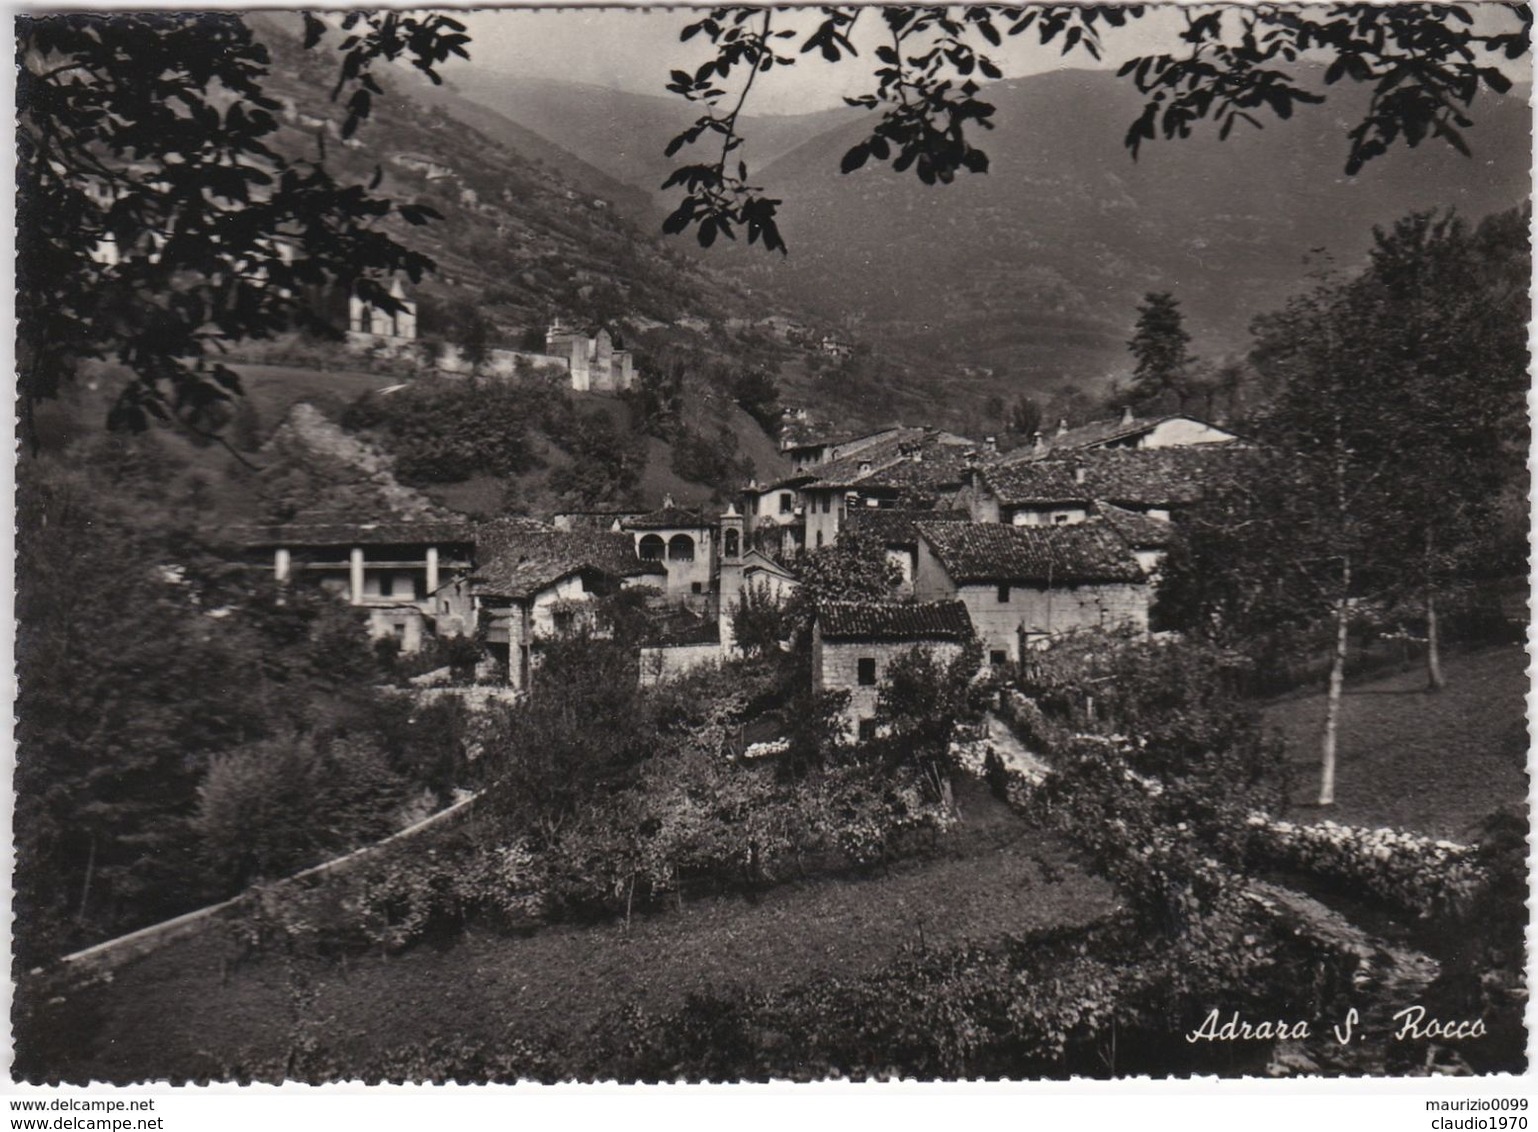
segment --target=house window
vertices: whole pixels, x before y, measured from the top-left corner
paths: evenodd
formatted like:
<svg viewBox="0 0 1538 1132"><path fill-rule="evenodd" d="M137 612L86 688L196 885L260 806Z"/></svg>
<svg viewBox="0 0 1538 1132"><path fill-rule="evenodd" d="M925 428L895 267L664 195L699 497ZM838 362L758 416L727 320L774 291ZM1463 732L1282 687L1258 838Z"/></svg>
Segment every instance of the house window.
<svg viewBox="0 0 1538 1132"><path fill-rule="evenodd" d="M873 719L862 719L858 721L858 739L863 742L873 740L876 735L876 721Z"/></svg>
<svg viewBox="0 0 1538 1132"><path fill-rule="evenodd" d="M823 513L829 513L831 510L832 498L832 494L830 493L823 496L821 507Z"/></svg>
<svg viewBox="0 0 1538 1132"><path fill-rule="evenodd" d="M997 602L1007 604L1010 600L1010 584L999 584L997 588Z"/></svg>
<svg viewBox="0 0 1538 1132"><path fill-rule="evenodd" d="M572 611L556 611L553 615L553 623L557 632L564 635L572 630L574 623L574 615Z"/></svg>
<svg viewBox="0 0 1538 1132"><path fill-rule="evenodd" d="M779 510L780 514L790 514L793 509L793 501L791 493L781 493L779 497Z"/></svg>
<svg viewBox="0 0 1538 1132"><path fill-rule="evenodd" d="M691 592L694 594L700 594L703 592L702 587L702 583L698 582L693 582L691 585Z"/></svg>
<svg viewBox="0 0 1538 1132"><path fill-rule="evenodd" d="M990 650L990 665L996 667L1004 665L1007 661L1007 654L1005 650Z"/></svg>
<svg viewBox="0 0 1538 1132"><path fill-rule="evenodd" d="M1069 515L1062 513L1053 514L1053 523L1056 525L1060 525L1067 524L1069 520Z"/></svg>
<svg viewBox="0 0 1538 1132"><path fill-rule="evenodd" d="M862 657L857 660L857 678L860 686L873 686L877 683L876 674L876 659L871 657Z"/></svg>
<svg viewBox="0 0 1538 1132"><path fill-rule="evenodd" d="M379 576L379 590L380 596L385 597L393 596L393 576L388 573L384 573Z"/></svg>
<svg viewBox="0 0 1538 1132"><path fill-rule="evenodd" d="M760 499L756 495L750 498L750 513L754 515L759 515L759 507Z"/></svg>
<svg viewBox="0 0 1538 1132"><path fill-rule="evenodd" d="M817 530L815 537L815 543L817 548L821 548L824 544L824 534L821 530Z"/></svg>
<svg viewBox="0 0 1538 1132"><path fill-rule="evenodd" d="M643 560L654 561L659 561L663 558L665 545L663 539L658 535L650 534L645 536L640 540L638 549L639 555Z"/></svg>
<svg viewBox="0 0 1538 1132"><path fill-rule="evenodd" d="M677 534L668 541L668 559L675 561L693 561L695 554L695 547L694 540L686 534Z"/></svg>

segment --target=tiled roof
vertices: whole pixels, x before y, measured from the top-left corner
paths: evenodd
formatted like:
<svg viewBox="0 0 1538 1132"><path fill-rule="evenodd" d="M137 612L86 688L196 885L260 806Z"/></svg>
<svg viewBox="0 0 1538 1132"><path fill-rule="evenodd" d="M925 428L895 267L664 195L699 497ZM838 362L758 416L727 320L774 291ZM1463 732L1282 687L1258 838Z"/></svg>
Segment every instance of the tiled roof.
<svg viewBox="0 0 1538 1132"><path fill-rule="evenodd" d="M756 483L748 485L743 488L743 492L761 494L776 490L787 488L797 488L817 478L817 471L813 469L808 469L803 471L791 473L761 484Z"/></svg>
<svg viewBox="0 0 1538 1132"><path fill-rule="evenodd" d="M909 456L887 464L858 481L859 488L888 488L913 492L957 487L963 482L965 469L980 462L984 455L963 447L935 443L925 445L918 460Z"/></svg>
<svg viewBox="0 0 1538 1132"><path fill-rule="evenodd" d="M570 511L556 512L551 519L556 529L566 530L597 531L604 532L612 531L616 522L621 522L636 512L619 509L605 509L590 511Z"/></svg>
<svg viewBox="0 0 1538 1132"><path fill-rule="evenodd" d="M1079 454L1086 471L1086 482L1095 499L1138 507L1184 506L1198 501L1207 493L1234 480L1253 457L1255 449L1241 444L1223 443L1152 449L1106 450Z"/></svg>
<svg viewBox="0 0 1538 1132"><path fill-rule="evenodd" d="M996 465L982 471L982 479L1002 504L1009 506L1048 505L1089 502L1093 497L1087 484L1077 481L1074 464L1062 461L1041 461L1036 462Z"/></svg>
<svg viewBox="0 0 1538 1132"><path fill-rule="evenodd" d="M823 489L851 486L875 470L902 459L902 445L920 442L923 437L922 429L907 429L848 454L809 469L815 473L816 480L809 487Z"/></svg>
<svg viewBox="0 0 1538 1132"><path fill-rule="evenodd" d="M1132 549L1160 549L1169 546L1174 536L1174 526L1169 521L1103 503L1099 510L1104 519L1123 539Z"/></svg>
<svg viewBox="0 0 1538 1132"><path fill-rule="evenodd" d="M703 528L710 525L710 521L705 518L702 509L690 509L673 506L665 506L654 511L625 518L622 524L625 529L639 530L662 529L690 529Z"/></svg>
<svg viewBox="0 0 1538 1132"><path fill-rule="evenodd" d="M472 540L473 526L467 521L449 521L373 520L345 521L333 516L302 512L288 523L269 525L242 525L229 528L230 537L238 545L254 548L271 547L373 546L378 545L468 543Z"/></svg>
<svg viewBox="0 0 1538 1132"><path fill-rule="evenodd" d="M1046 454L1097 448L1119 441L1131 439L1149 431L1166 421L1182 419L1197 420L1187 414L1168 414L1156 417L1126 419L1125 417L1109 418L1090 422L1058 433L1054 430L1041 433L1046 452L1036 450L1033 446L1024 447L1010 454L1010 461L1023 461L1044 458Z"/></svg>
<svg viewBox="0 0 1538 1132"><path fill-rule="evenodd" d="M1121 537L1105 523L1093 522L1037 527L1000 525L921 522L916 527L953 582L958 584L982 582L1046 582L1067 584L1081 582L1128 582L1144 580L1142 570Z"/></svg>
<svg viewBox="0 0 1538 1132"><path fill-rule="evenodd" d="M564 577L586 568L619 577L666 573L665 565L640 559L635 552L634 540L627 534L615 532L532 530L521 524L498 520L480 525L476 533L476 566L473 576L475 589L478 594L516 598L526 597Z"/></svg>
<svg viewBox="0 0 1538 1132"><path fill-rule="evenodd" d="M889 438L814 468L818 480L808 486L813 489L863 488L874 487L903 489L930 488L959 484L967 462L988 459L980 450L961 437L922 429L904 429ZM915 453L923 458L914 460Z"/></svg>
<svg viewBox="0 0 1538 1132"><path fill-rule="evenodd" d="M1189 506L1214 487L1231 481L1254 449L1233 442L1150 449L1111 449L1079 451L1069 456L1022 463L1005 463L989 467L982 473L985 481L1005 506L1045 505L1100 500L1139 507Z"/></svg>
<svg viewBox="0 0 1538 1132"><path fill-rule="evenodd" d="M526 531L546 531L555 529L551 524L537 518L529 516L506 515L494 520L498 528L505 531L521 530Z"/></svg>
<svg viewBox="0 0 1538 1132"><path fill-rule="evenodd" d="M829 602L821 605L817 617L824 640L866 640L903 641L938 640L963 641L973 637L973 629L965 604L960 601L940 601L928 603L883 603Z"/></svg>
<svg viewBox="0 0 1538 1132"><path fill-rule="evenodd" d="M870 534L887 546L917 546L918 537L915 521L945 522L970 522L970 514L963 510L913 510L890 508L859 508L848 511L844 524L848 529Z"/></svg>
<svg viewBox="0 0 1538 1132"><path fill-rule="evenodd" d="M843 431L831 433L808 434L792 440L787 447L792 448L831 447L854 445L870 441L901 429L901 425L892 425L865 432Z"/></svg>

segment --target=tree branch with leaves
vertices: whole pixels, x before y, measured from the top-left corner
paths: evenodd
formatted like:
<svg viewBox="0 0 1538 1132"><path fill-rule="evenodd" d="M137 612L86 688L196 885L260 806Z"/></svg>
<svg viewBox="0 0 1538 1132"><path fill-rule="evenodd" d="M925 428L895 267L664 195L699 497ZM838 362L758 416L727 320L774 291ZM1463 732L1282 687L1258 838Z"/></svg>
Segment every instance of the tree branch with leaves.
<svg viewBox="0 0 1538 1132"><path fill-rule="evenodd" d="M430 257L405 247L387 227L393 217L418 226L438 216L427 206L394 203L332 177L323 163L284 155L276 145L278 102L264 91L271 55L239 15L224 13L71 13L21 17L18 26L18 363L24 428L37 401L55 396L86 359L117 362L132 374L109 414L110 425L142 430L151 420L174 421L208 432L220 406L241 392L238 375L219 360L228 343L303 328L335 332L312 302L315 291L342 285L383 310L400 308L382 281L400 273L415 282L434 267ZM462 27L446 17L348 13L337 97L351 88L344 137L359 128L381 88L370 72L374 62L405 57L429 74L448 54L464 55ZM311 16L306 36L313 47L326 29Z"/></svg>
<svg viewBox="0 0 1538 1132"><path fill-rule="evenodd" d="M1106 37L1135 24L1147 14L1144 5L943 6L822 6L821 19L809 34L774 27L774 9L722 6L682 30L684 43L702 35L715 51L693 74L675 70L667 89L707 111L667 145L669 157L711 134L722 140L717 160L677 168L662 187L683 187L686 196L663 225L669 235L694 230L703 247L746 226L750 242L786 253L776 220L779 201L750 183L740 119L758 76L815 55L830 64L860 66L854 32L863 23L885 23L870 74L874 89L845 103L879 113L867 137L846 151L839 166L846 175L874 160L914 174L926 184L949 184L961 172L987 173L990 158L972 142L975 131L991 129L994 110L982 83L1004 77L996 53L1007 38L1033 33L1041 46L1102 59ZM1268 119L1289 120L1297 107L1325 103L1324 88L1346 81L1371 87L1367 112L1348 130L1345 169L1351 175L1398 143L1414 148L1430 136L1468 154L1464 133L1480 91L1507 92L1513 85L1501 66L1527 54L1532 18L1528 5L1500 5L1508 17L1497 31L1477 24L1468 5L1335 4L1326 6L1215 6L1186 13L1180 51L1136 55L1118 69L1146 99L1123 139L1133 160L1146 142L1190 137L1196 124L1209 120L1225 140L1239 122L1260 130ZM1321 63L1325 69L1317 82L1311 72Z"/></svg>

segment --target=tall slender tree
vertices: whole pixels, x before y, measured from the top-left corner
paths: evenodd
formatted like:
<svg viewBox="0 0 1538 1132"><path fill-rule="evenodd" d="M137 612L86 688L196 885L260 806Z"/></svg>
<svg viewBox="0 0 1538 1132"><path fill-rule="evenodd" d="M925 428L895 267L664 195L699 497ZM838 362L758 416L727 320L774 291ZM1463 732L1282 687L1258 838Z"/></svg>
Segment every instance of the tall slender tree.
<svg viewBox="0 0 1538 1132"><path fill-rule="evenodd" d="M1350 626L1363 603L1421 605L1427 630L1428 686L1440 688L1439 597L1502 557L1493 550L1511 540L1498 523L1498 500L1524 484L1527 252L1524 219L1515 213L1492 218L1472 230L1452 215L1417 214L1377 233L1369 265L1352 279L1327 278L1281 311L1257 321L1253 363L1276 391L1256 430L1265 447L1252 474L1190 526L1187 543L1166 567L1166 609L1179 609L1190 626L1235 640L1281 626L1323 620L1332 627L1327 706L1321 738L1321 805L1333 802L1339 722Z"/></svg>
<svg viewBox="0 0 1538 1132"><path fill-rule="evenodd" d="M1178 300L1169 292L1150 292L1138 307L1138 318L1128 348L1136 359L1133 380L1133 393L1141 401L1152 401L1167 394L1173 394L1183 412L1189 393L1187 384L1190 368L1195 360L1187 351L1191 335L1185 330Z"/></svg>

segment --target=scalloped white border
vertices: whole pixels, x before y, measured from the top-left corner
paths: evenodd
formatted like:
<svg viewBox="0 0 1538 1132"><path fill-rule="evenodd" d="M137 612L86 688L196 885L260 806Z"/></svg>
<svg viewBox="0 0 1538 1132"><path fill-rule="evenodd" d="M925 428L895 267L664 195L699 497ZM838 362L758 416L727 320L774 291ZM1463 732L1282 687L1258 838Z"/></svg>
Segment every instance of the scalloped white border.
<svg viewBox="0 0 1538 1132"><path fill-rule="evenodd" d="M217 1128L238 1131L361 1125L375 1132L425 1129L449 1123L462 1128L555 1128L572 1122L615 1129L683 1126L784 1131L786 1124L941 1129L964 1120L994 1123L999 1129L1100 1127L1289 1129L1313 1127L1432 1129L1425 1100L1505 1097L1532 1100L1524 1115L1538 1131L1538 1005L1530 997L1526 1015L1530 1069L1522 1077L1241 1080L1216 1079L1032 1082L868 1083L833 1081L812 1084L472 1086L259 1085L39 1087L15 1084L9 1073L12 1051L7 1042L6 1078L0 1085L1 1119L61 1116L57 1111L26 1115L11 1109L16 1100L152 1099L170 1132ZM1 149L0 199L12 221L3 248L3 263L13 285L0 292L7 332L0 341L0 352L14 370L14 280L15 150ZM14 594L0 588L0 651L4 664L6 789L14 763ZM159 0L152 4L66 0L22 6L7 1L0 6L9 18L24 8L295 8L281 3L200 3L195 0ZM432 8L503 8L710 7L706 4L613 4L603 0L577 0L559 5L512 1L494 4L434 3ZM0 810L0 848L8 879L13 861L10 805ZM15 566L15 523L0 538L0 560L11 577ZM15 498L15 449L0 464L0 490ZM0 90L4 119L15 121L15 86L7 81ZM1538 928L1530 918L1528 930L1528 987L1535 987L1534 943ZM430 6L336 0L325 8ZM1529 886L1538 871L1538 844L1529 832ZM1538 759L1529 749L1530 815ZM1538 322L1529 326L1530 350L1538 357ZM1538 392L1529 389L1529 414L1538 422ZM1538 628L1529 625L1528 656L1538 648ZM1538 692L1529 687L1528 716L1531 721ZM6 986L3 1006L9 1019L13 987ZM1529 472L1538 477L1538 461L1530 451ZM4 954L9 969L9 926Z"/></svg>

